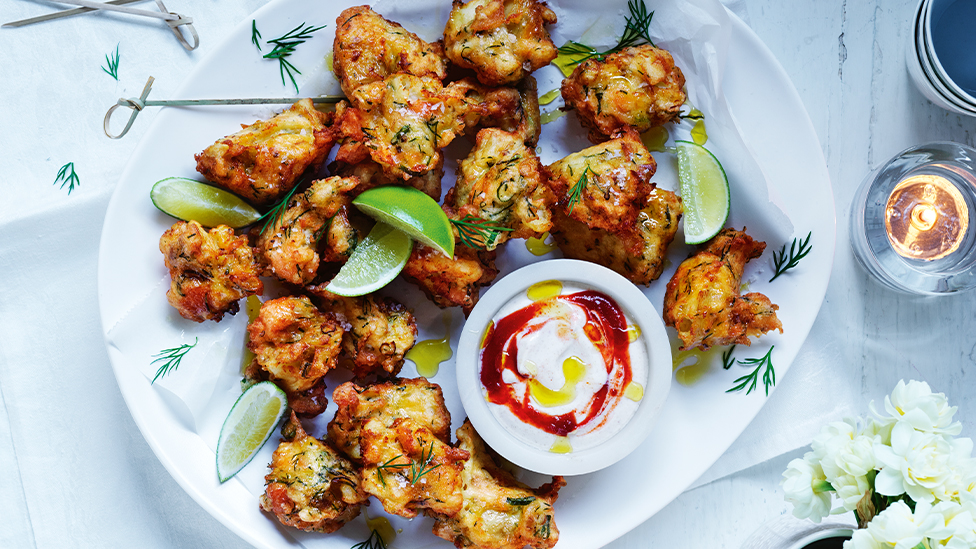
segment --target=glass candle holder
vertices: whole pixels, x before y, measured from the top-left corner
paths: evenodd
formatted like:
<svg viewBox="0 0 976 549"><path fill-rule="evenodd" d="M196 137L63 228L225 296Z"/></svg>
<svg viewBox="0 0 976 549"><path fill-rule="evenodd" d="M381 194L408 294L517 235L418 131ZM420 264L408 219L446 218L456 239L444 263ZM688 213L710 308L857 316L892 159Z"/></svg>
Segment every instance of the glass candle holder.
<svg viewBox="0 0 976 549"><path fill-rule="evenodd" d="M940 295L973 289L976 285L976 230L972 227L976 219L976 150L956 143L938 142L911 148L899 154L867 176L855 194L850 221L850 238L855 257L864 268L885 286L905 293L927 295Z"/></svg>

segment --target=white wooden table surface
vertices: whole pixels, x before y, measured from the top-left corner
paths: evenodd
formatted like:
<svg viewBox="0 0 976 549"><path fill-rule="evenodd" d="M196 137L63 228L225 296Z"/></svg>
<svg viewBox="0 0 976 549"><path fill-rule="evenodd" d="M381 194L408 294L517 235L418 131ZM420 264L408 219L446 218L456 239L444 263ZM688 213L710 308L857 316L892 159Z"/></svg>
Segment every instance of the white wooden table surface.
<svg viewBox="0 0 976 549"><path fill-rule="evenodd" d="M120 96L137 96L147 75L156 76L158 98L175 89L195 61L264 1L246 0L238 2L170 4L170 9L193 15L203 40L199 51L188 56L156 22L123 24L113 16L42 25L31 31L0 29L0 150L4 151L3 197L0 201L0 272L9 273L32 261L43 268L30 282L0 274L0 475L0 547L240 547L246 544L201 509L165 472L134 425L115 384L102 343L96 305L94 257L105 206L126 159L149 124L153 113L146 112L126 140L112 143L100 135L101 113ZM915 0L796 0L730 0L725 2L758 33L790 75L813 121L829 167L839 223L835 261L826 300L801 354L780 387L803 383L805 370L828 368L849 390L821 398L837 399L865 414L867 399L882 399L900 378L926 380L958 407L964 435L972 436L976 427L976 394L972 382L976 341L976 294L927 299L904 297L876 286L855 263L848 244L849 205L856 186L869 171L908 146L946 139L973 146L976 120L947 113L926 101L910 82L904 60ZM802 452L797 450L687 492L640 527L611 544L615 548L737 548L760 526L790 513L777 483L788 461ZM0 7L0 22L53 10L47 3L7 0ZM75 160L83 183L71 195L51 184L59 166ZM123 53L118 84L99 72L99 65L118 42ZM773 393L768 411L789 407ZM63 211L92 214L84 217L64 216Z"/></svg>

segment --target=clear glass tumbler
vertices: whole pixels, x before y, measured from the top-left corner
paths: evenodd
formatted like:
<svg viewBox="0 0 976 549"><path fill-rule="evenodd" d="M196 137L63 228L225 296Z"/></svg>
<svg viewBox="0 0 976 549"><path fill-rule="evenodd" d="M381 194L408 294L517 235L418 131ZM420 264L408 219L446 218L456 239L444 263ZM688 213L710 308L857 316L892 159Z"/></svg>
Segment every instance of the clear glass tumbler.
<svg viewBox="0 0 976 549"><path fill-rule="evenodd" d="M863 267L885 286L905 293L925 295L942 295L976 288L976 229L972 226L976 218L976 150L953 142L938 142L911 148L899 154L867 176L855 194L850 217L850 238L855 257Z"/></svg>

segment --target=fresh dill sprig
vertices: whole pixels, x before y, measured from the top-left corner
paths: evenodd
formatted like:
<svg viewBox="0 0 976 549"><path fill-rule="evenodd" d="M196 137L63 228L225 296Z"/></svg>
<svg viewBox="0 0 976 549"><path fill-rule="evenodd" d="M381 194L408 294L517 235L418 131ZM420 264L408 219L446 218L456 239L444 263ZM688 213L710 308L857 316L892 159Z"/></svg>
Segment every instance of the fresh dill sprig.
<svg viewBox="0 0 976 549"><path fill-rule="evenodd" d="M351 547L350 549L387 549L385 542L377 529L372 529L370 535L366 540Z"/></svg>
<svg viewBox="0 0 976 549"><path fill-rule="evenodd" d="M774 387L776 382L775 375L775 371L771 359L771 353L775 346L771 346L768 352L762 358L753 358L736 361L740 364L746 366L755 366L755 369L750 373L735 380L736 385L725 392L728 393L741 390L747 388L746 393L747 395L756 389L760 371L765 366L762 377L765 388L765 393L768 397L770 387Z"/></svg>
<svg viewBox="0 0 976 549"><path fill-rule="evenodd" d="M118 43L114 55L106 53L105 57L108 67L100 67L109 75L118 82L118 69L120 56L119 51L119 45Z"/></svg>
<svg viewBox="0 0 976 549"><path fill-rule="evenodd" d="M193 348L198 344L198 338L195 338L194 344L183 344L177 347L162 350L161 352L151 356L156 357L151 363L163 362L156 374L151 383L154 383L157 379L177 370L183 357Z"/></svg>
<svg viewBox="0 0 976 549"><path fill-rule="evenodd" d="M514 229L491 224L491 222L482 218L470 214L459 220L450 218L450 222L457 228L459 237L463 245L475 249L486 248L492 244L498 237L500 232L509 232Z"/></svg>
<svg viewBox="0 0 976 549"><path fill-rule="evenodd" d="M727 370L731 368L735 361L732 356L736 345L732 345L726 352L722 353L722 357L723 369Z"/></svg>
<svg viewBox="0 0 976 549"><path fill-rule="evenodd" d="M303 23L279 38L268 40L267 43L275 45L273 50L262 57L266 59L274 59L278 60L280 65L279 69L283 85L286 85L285 75L287 75L295 89L297 94L299 90L293 74L302 74L287 58L293 53L297 47L309 39L313 33L324 28L325 25L314 27Z"/></svg>
<svg viewBox="0 0 976 549"><path fill-rule="evenodd" d="M779 253L773 251L773 259L775 271L774 276L768 281L771 282L789 270L797 266L800 260L804 258L813 248L809 244L812 234L812 230L805 239L798 241L794 238L790 247L788 259L786 252L786 245L784 244Z"/></svg>
<svg viewBox="0 0 976 549"><path fill-rule="evenodd" d="M411 467L413 463L392 463L395 461L406 456L399 454L381 465L377 466L378 475L382 484L386 486L384 475L384 471L388 470L397 471L404 468Z"/></svg>
<svg viewBox="0 0 976 549"><path fill-rule="evenodd" d="M440 466L440 464L436 464L431 467L428 467L433 457L433 441L432 441L428 450L426 457L423 450L421 452L419 468L415 462L411 462L410 471L410 476L411 484L414 485L424 476L436 469Z"/></svg>
<svg viewBox="0 0 976 549"><path fill-rule="evenodd" d="M262 36L260 32L256 26L256 20L252 20L252 35L251 39L252 43L256 46L259 51L263 51L260 44L260 40Z"/></svg>
<svg viewBox="0 0 976 549"><path fill-rule="evenodd" d="M304 179L297 184L276 204L269 210L260 216L255 222L265 219L260 232L263 234L269 225L275 227L283 214L296 191L304 184Z"/></svg>
<svg viewBox="0 0 976 549"><path fill-rule="evenodd" d="M60 188L63 189L65 185L68 185L68 195L72 192L76 186L80 186L80 179L75 171L73 162L69 162L62 166L57 174L54 185L57 185L60 181L61 185Z"/></svg>
<svg viewBox="0 0 976 549"><path fill-rule="evenodd" d="M582 175L581 176L570 190L568 203L569 207L569 214L571 214L575 206L580 200L582 197L582 193L588 183L588 173L593 173L588 164L587 164Z"/></svg>
<svg viewBox="0 0 976 549"><path fill-rule="evenodd" d="M650 37L649 28L654 12L649 12L643 0L628 0L628 6L630 14L626 19L625 29L616 46L602 52L590 46L574 41L568 42L558 49L559 54L579 57L570 63L574 65L592 58L601 61L607 56L631 46L637 45L643 41L653 46L653 42Z"/></svg>

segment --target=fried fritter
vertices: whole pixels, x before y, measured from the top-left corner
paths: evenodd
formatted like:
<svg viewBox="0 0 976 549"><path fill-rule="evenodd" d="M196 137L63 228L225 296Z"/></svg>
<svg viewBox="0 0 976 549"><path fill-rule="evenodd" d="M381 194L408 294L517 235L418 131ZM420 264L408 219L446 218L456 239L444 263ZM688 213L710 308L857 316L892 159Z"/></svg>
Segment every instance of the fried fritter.
<svg viewBox="0 0 976 549"><path fill-rule="evenodd" d="M323 378L327 372L336 366L344 330L333 314L320 312L306 296L287 296L263 302L257 317L248 327L248 348L255 354L257 363L289 393L299 393L310 389Z"/></svg>
<svg viewBox="0 0 976 549"><path fill-rule="evenodd" d="M167 299L184 318L197 322L208 320L220 321L225 313L235 314L239 309L238 300L250 295L262 295L264 283L258 278L260 270L255 259L254 250L249 246L245 236L235 236L232 228L222 225L208 231L195 221L176 223L161 236L159 246L171 278L170 288L167 292Z"/></svg>
<svg viewBox="0 0 976 549"><path fill-rule="evenodd" d="M727 228L706 243L680 265L668 284L665 296L663 316L666 325L675 328L682 341L682 351L696 347L705 350L714 345L750 344L749 336L755 337L775 329L782 333L782 325L776 315L777 307L765 295L758 293L740 295L741 279L746 261L760 257L765 248L765 243L755 241L743 231Z"/></svg>
<svg viewBox="0 0 976 549"><path fill-rule="evenodd" d="M347 211L351 200L348 195L359 183L358 179L352 178L331 177L326 179L314 181L305 192L295 194L282 215L277 218L275 224L269 224L258 240L258 249L274 274L283 281L302 286L308 284L315 278L321 258L318 249L322 236L327 236L326 245L329 261L347 258L358 239L358 235L353 235L351 244L345 234L354 228L343 226L348 223ZM331 231L334 224L336 231ZM333 237L332 232L339 233Z"/></svg>
<svg viewBox="0 0 976 549"><path fill-rule="evenodd" d="M282 430L285 437L273 454L272 461L269 465L270 473L265 477L266 485L265 493L260 498L260 505L263 510L274 514L281 524L305 531L332 533L360 514L361 504L366 502L368 496L362 491L360 476L354 465L325 443L307 435L293 411L289 421Z"/></svg>
<svg viewBox="0 0 976 549"><path fill-rule="evenodd" d="M454 258L450 258L433 249L416 242L413 251L402 272L405 278L418 286L437 305L442 308L460 306L467 316L479 299L479 289L490 284L499 273L494 264L495 252L475 250L462 245L456 245Z"/></svg>
<svg viewBox="0 0 976 549"><path fill-rule="evenodd" d="M629 47L608 56L602 61L591 58L580 63L571 76L563 81L561 91L566 107L575 110L582 125L590 129L589 137L592 142L599 143L630 127L639 132L679 119L680 109L687 97L683 90L685 79L680 69L676 67L670 53L650 45Z"/></svg>
<svg viewBox="0 0 976 549"><path fill-rule="evenodd" d="M358 379L371 375L396 376L402 368L405 353L415 345L417 333L416 320L409 310L397 300L371 295L356 297L342 297L327 291L324 283L307 289L320 299L322 309L333 313L346 327L342 343L344 355L350 359L350 367Z"/></svg>
<svg viewBox="0 0 976 549"><path fill-rule="evenodd" d="M655 188L647 196L639 212L637 222L637 244L632 236L614 234L599 228L591 229L584 224L568 217L558 208L554 214L552 235L565 257L584 260L605 266L621 274L636 284L646 285L660 277L664 269L667 250L676 235L682 210L680 198L671 191Z"/></svg>
<svg viewBox="0 0 976 549"><path fill-rule="evenodd" d="M555 525L553 505L565 480L559 476L537 489L532 489L517 480L508 472L498 467L485 445L469 421L465 420L463 426L457 430L458 446L470 454L461 473L463 508L454 516L434 516L436 522L433 528L434 534L455 544L456 548L501 549L521 549L526 546L536 549L551 549L558 540L558 530Z"/></svg>
<svg viewBox="0 0 976 549"><path fill-rule="evenodd" d="M365 492L379 499L386 512L413 519L421 509L437 514L452 515L460 511L462 506L461 473L468 452L453 447L437 437L428 429L418 425L408 418L402 416L388 426L379 418L373 417L362 426L360 443L362 454L362 485Z"/></svg>
<svg viewBox="0 0 976 549"><path fill-rule="evenodd" d="M556 24L556 15L545 3L537 0L471 0L465 4L460 0L454 0L453 7L444 32L445 52L451 62L461 67L474 70L479 81L487 85L496 86L514 84L533 71L546 65L556 57L558 53L545 28L546 24Z"/></svg>
<svg viewBox="0 0 976 549"><path fill-rule="evenodd" d="M636 133L627 132L616 138L572 154L547 167L549 182L559 201L558 205L567 216L594 229L602 229L612 233L630 237L635 246L631 251L636 254L639 241L636 226L636 222L641 208L652 187L649 181L656 170L656 164Z"/></svg>
<svg viewBox="0 0 976 549"><path fill-rule="evenodd" d="M280 199L298 183L299 178L306 169L319 166L326 158L337 138L331 127L334 115L316 110L310 99L301 99L288 109L266 121L258 121L239 132L223 138L196 155L197 171L210 181L239 195L255 205L268 205Z"/></svg>
<svg viewBox="0 0 976 549"><path fill-rule="evenodd" d="M440 42L428 43L396 23L387 20L375 12L368 6L359 6L346 9L337 17L333 53L333 70L345 94L349 97L360 86L382 80L387 76L401 72L417 76L428 76L443 80L446 76L447 62Z"/></svg>
<svg viewBox="0 0 976 549"><path fill-rule="evenodd" d="M422 378L410 379L395 379L389 382L372 384L364 387L348 382L337 387L333 393L333 400L338 407L334 419L329 423L328 430L329 438L339 450L358 463L362 459L361 446L361 430L370 419L378 418L383 426L391 427L397 419L408 418L417 427L426 428L438 439L445 443L450 442L450 414L446 407L441 387Z"/></svg>
<svg viewBox="0 0 976 549"><path fill-rule="evenodd" d="M387 175L382 166L371 159L367 153L364 158L352 163L338 161L331 167L337 175L348 177L355 177L360 180L360 184L356 189L354 194L358 194L370 189L386 185L411 186L423 192L439 203L442 191L441 181L444 175L443 159L429 171L419 176L414 176L404 179ZM358 151L367 152L366 147L346 148L346 152Z"/></svg>
<svg viewBox="0 0 976 549"><path fill-rule="evenodd" d="M556 198L545 182L545 173L534 151L527 147L519 135L494 128L487 128L478 132L475 147L466 159L459 162L456 185L447 194L445 202L457 220L470 216L483 220L487 225L508 228L512 231L490 231L490 237L481 241L487 251L493 250L508 239L538 237L551 229L550 209Z"/></svg>

